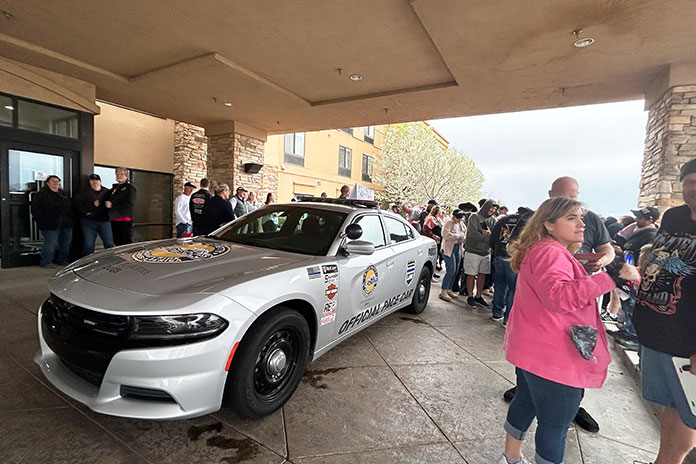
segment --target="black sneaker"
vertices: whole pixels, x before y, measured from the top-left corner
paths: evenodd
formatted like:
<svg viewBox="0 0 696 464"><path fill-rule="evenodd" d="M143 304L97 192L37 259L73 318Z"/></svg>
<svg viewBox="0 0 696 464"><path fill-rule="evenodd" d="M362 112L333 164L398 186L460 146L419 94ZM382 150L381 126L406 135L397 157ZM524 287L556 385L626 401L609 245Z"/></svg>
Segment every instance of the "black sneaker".
<svg viewBox="0 0 696 464"><path fill-rule="evenodd" d="M477 304L484 307L490 307L490 305L481 297L476 297L472 299L475 301L476 305Z"/></svg>
<svg viewBox="0 0 696 464"><path fill-rule="evenodd" d="M580 407L575 417L574 422L583 429L589 432L593 433L597 433L599 430L599 425L586 410L582 407Z"/></svg>
<svg viewBox="0 0 696 464"><path fill-rule="evenodd" d="M441 277L441 276L435 273L433 273L433 278L438 279Z"/></svg>
<svg viewBox="0 0 696 464"><path fill-rule="evenodd" d="M475 298L471 297L468 297L467 300L467 304L469 307L476 308L476 303Z"/></svg>
<svg viewBox="0 0 696 464"><path fill-rule="evenodd" d="M504 392L503 397L504 401L508 403L509 403L514 399L516 392L516 386Z"/></svg>
<svg viewBox="0 0 696 464"><path fill-rule="evenodd" d="M615 324L619 322L617 316L612 315L609 311L603 310L602 310L600 314L602 321L602 322Z"/></svg>

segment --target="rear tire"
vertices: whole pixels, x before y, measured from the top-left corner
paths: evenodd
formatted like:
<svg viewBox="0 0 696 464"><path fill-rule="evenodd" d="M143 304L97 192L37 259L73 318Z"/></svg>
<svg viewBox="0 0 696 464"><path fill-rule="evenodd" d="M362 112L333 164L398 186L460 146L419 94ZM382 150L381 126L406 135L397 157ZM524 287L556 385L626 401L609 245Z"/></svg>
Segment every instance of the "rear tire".
<svg viewBox="0 0 696 464"><path fill-rule="evenodd" d="M428 267L424 267L421 272L418 279L413 297L410 305L403 309L405 311L412 314L419 314L423 312L427 305L430 292L432 273Z"/></svg>
<svg viewBox="0 0 696 464"><path fill-rule="evenodd" d="M310 353L310 332L306 319L296 311L286 307L280 307L271 314L263 317L251 327L238 346L229 370L225 388L225 405L231 407L241 418L257 419L272 413L283 405L294 393L304 373Z"/></svg>

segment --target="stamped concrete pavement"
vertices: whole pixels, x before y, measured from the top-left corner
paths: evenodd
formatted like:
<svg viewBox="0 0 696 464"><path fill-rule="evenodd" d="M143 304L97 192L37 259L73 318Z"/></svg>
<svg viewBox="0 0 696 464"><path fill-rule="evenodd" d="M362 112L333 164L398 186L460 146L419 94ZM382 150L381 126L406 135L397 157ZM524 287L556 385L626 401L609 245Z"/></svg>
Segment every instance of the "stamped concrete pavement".
<svg viewBox="0 0 696 464"><path fill-rule="evenodd" d="M427 310L417 317L398 311L364 330L311 364L295 395L281 410L260 421L241 421L229 409L192 420L158 422L117 418L97 414L55 390L43 377L32 359L38 348L36 321L37 308L47 295L46 282L53 272L35 267L0 270L0 424L0 463L293 463L297 464L340 463L494 463L501 453L504 436L502 427L507 407L500 395L514 383L514 368L503 359L502 347L505 328L489 319L490 310L468 308L462 299L449 303L437 299L438 288L435 284ZM660 437L654 410L641 399L635 377L616 355L604 388L587 392L583 405L601 425L599 434L589 434L572 425L567 437L566 463L630 463L635 459L650 461L655 455ZM533 457L533 427L524 449L526 454Z"/></svg>

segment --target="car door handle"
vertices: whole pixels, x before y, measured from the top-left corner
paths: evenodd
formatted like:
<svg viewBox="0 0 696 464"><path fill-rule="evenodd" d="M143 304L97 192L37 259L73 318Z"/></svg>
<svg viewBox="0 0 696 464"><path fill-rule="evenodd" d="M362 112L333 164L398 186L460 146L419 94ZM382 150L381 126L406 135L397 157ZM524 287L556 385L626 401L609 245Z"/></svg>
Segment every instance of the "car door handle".
<svg viewBox="0 0 696 464"><path fill-rule="evenodd" d="M386 267L389 268L393 268L394 266L394 261L387 261L386 263Z"/></svg>
<svg viewBox="0 0 696 464"><path fill-rule="evenodd" d="M417 250L417 253L419 256L423 254L423 250L419 250L421 249Z"/></svg>

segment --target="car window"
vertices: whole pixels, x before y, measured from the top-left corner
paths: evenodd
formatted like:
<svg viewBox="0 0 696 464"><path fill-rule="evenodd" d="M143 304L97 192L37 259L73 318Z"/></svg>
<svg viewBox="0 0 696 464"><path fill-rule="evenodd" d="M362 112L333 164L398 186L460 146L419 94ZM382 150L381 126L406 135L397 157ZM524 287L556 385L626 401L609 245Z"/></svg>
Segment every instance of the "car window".
<svg viewBox="0 0 696 464"><path fill-rule="evenodd" d="M377 215L362 215L355 222L360 225L363 231L362 236L358 239L373 243L376 248L378 247L385 246L385 241L381 221Z"/></svg>
<svg viewBox="0 0 696 464"><path fill-rule="evenodd" d="M226 241L259 247L319 256L326 255L347 215L343 213L301 206L278 205L263 207L239 218L214 236Z"/></svg>
<svg viewBox="0 0 696 464"><path fill-rule="evenodd" d="M387 217L383 217L385 224L387 232L393 244L404 241L409 240L412 236L410 229L405 226L402 222L392 218Z"/></svg>

